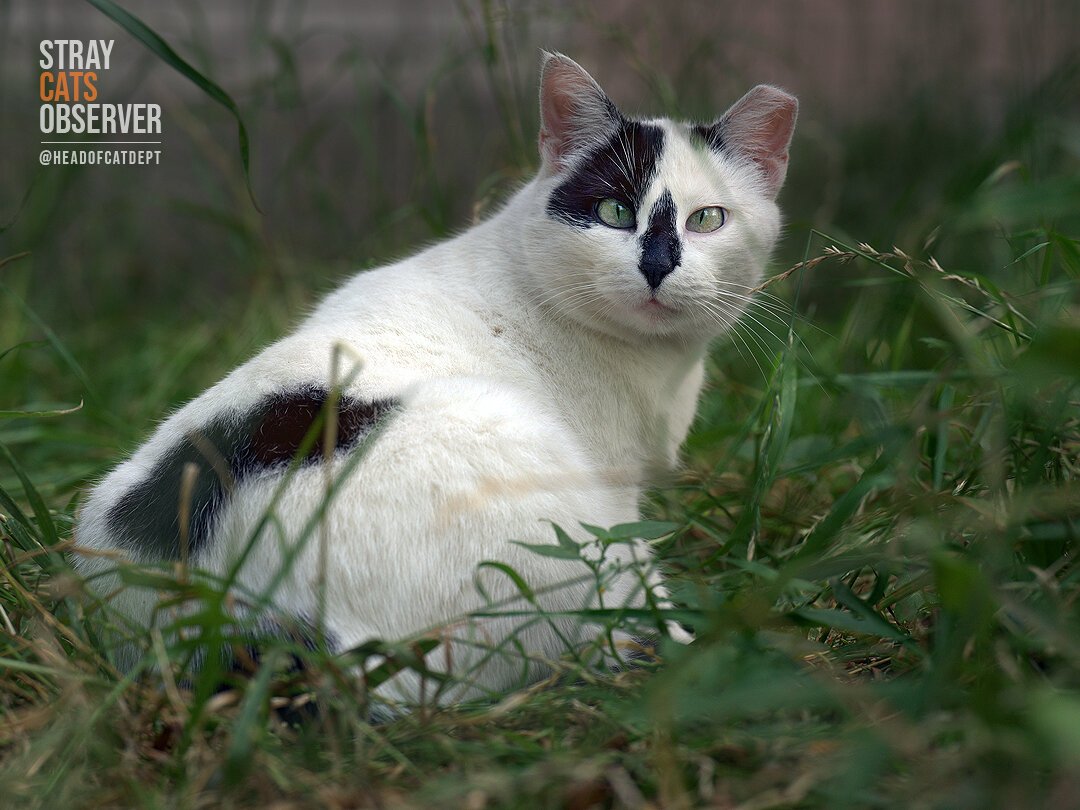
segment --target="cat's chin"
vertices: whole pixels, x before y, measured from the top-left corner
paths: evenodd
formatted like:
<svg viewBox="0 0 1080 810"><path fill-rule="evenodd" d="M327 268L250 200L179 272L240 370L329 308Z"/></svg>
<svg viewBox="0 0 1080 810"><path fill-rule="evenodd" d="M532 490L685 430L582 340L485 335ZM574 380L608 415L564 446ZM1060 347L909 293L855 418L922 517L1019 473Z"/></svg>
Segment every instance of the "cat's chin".
<svg viewBox="0 0 1080 810"><path fill-rule="evenodd" d="M673 306L663 302L653 296L642 303L638 307L638 311L642 312L651 317L665 318L675 314L678 310Z"/></svg>
<svg viewBox="0 0 1080 810"><path fill-rule="evenodd" d="M603 325L597 324L601 330L625 339L660 338L671 338L680 340L695 339L701 336L687 332L694 332L693 325L694 320L686 309L674 303L654 296L630 301L622 301L616 306L607 308L603 315Z"/></svg>
<svg viewBox="0 0 1080 810"><path fill-rule="evenodd" d="M640 324L645 334L669 334L677 330L677 326L682 320L680 311L672 305L652 297L634 305L632 309L635 324Z"/></svg>

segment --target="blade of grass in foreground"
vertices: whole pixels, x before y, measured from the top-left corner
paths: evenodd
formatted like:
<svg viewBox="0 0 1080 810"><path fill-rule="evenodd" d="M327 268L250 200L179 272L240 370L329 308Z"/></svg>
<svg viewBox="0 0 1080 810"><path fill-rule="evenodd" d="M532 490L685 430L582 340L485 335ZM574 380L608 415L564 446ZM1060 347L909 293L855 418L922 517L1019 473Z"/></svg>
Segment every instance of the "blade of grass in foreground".
<svg viewBox="0 0 1080 810"><path fill-rule="evenodd" d="M85 0L113 20L150 50L160 59L200 88L203 92L228 110L236 120L240 154L247 191L254 207L261 212L252 188L250 174L250 150L248 134L236 103L221 87L202 74L176 53L166 41L138 18L110 0Z"/></svg>
<svg viewBox="0 0 1080 810"><path fill-rule="evenodd" d="M26 473L5 445L0 444L0 450L18 477L24 489L25 495L33 510L43 542L50 547L58 543L58 534L50 513L44 500L33 485Z"/></svg>
<svg viewBox="0 0 1080 810"><path fill-rule="evenodd" d="M82 409L83 404L81 401L79 405L66 408L33 411L29 410L0 410L0 419L9 419L39 417L52 417L74 413Z"/></svg>

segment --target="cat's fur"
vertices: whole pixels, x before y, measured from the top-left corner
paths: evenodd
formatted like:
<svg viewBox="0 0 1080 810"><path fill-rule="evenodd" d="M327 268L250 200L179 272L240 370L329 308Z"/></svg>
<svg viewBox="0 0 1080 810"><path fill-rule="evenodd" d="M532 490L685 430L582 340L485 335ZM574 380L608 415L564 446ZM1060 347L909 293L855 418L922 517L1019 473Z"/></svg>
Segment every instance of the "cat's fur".
<svg viewBox="0 0 1080 810"><path fill-rule="evenodd" d="M781 224L774 198L783 182L797 106L794 98L768 85L755 88L712 125L626 119L585 71L565 56L547 54L541 72L540 172L486 222L397 264L358 274L324 301L294 333L269 347L166 420L137 452L92 489L82 507L77 533L80 566L106 594L116 587L114 552L137 561L189 559L193 567L224 575L268 512L276 519L264 526L237 580L246 594L263 593L293 552L292 567L272 595L275 608L309 622L322 613L328 636L342 649L375 637L397 639L435 628L495 647L516 632L519 653L551 660L592 632L569 617L531 623L519 617L453 624L490 600L521 609L520 591L504 570L477 567L486 560L503 562L521 575L548 611L574 611L597 603L597 588L580 563L539 555L508 541L553 544L553 522L581 541L589 538L580 523L607 526L639 520L639 500L655 471L672 467L695 412L707 344L740 316L748 293L759 281ZM603 599L606 606L643 605L643 581L660 588L647 543L611 545ZM476 647L462 642L431 656L433 665L474 680L474 688L449 693L453 697L515 685L523 673L521 658L494 656L482 664ZM337 380L344 382L331 451L322 454L324 434L279 493L286 471ZM155 593L130 587L114 597L112 604L139 623L150 623ZM637 227L621 231L596 221L596 203L609 196L635 211ZM690 233L683 223L702 206L723 206L726 223L713 233ZM398 695L416 698L416 681L397 682ZM320 519L329 481L336 478L333 495ZM305 525L317 526L299 546Z"/></svg>

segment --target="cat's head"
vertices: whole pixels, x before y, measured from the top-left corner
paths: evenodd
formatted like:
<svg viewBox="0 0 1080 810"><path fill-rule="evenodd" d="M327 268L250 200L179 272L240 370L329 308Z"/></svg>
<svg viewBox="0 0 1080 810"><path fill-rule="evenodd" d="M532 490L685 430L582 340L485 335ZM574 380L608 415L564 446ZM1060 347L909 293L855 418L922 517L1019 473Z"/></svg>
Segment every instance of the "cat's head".
<svg viewBox="0 0 1080 810"><path fill-rule="evenodd" d="M797 115L797 99L773 86L756 86L712 124L698 125L662 119L638 120L624 116L585 69L563 55L546 53L541 73L541 123L539 141L542 164L537 181L537 226L529 229L529 269L539 296L557 313L622 338L668 336L703 341L725 330L742 314L753 287L759 283L781 225L775 200L786 174L789 144Z"/></svg>

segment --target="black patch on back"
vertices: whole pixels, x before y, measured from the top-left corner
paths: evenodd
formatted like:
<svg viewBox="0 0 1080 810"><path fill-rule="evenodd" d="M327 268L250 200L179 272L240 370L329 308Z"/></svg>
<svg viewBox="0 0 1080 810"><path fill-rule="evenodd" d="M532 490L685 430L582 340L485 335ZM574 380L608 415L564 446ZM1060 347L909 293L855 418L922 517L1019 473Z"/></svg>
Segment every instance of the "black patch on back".
<svg viewBox="0 0 1080 810"><path fill-rule="evenodd" d="M324 389L306 388L296 392L274 396L255 410L259 417L248 441L246 466L256 469L270 467L291 461L300 449L309 430L322 413L327 401L327 393ZM336 428L336 448L349 448L374 428L391 403L386 401L364 402L343 398L339 404ZM321 434L303 458L305 462L317 461L323 455L323 438Z"/></svg>
<svg viewBox="0 0 1080 810"><path fill-rule="evenodd" d="M616 128L606 143L595 148L579 161L568 178L555 189L548 200L547 214L574 227L588 227L599 224L595 214L596 205L604 199L613 198L637 212L642 199L652 180L664 143L664 132L659 126L624 119L615 109Z"/></svg>
<svg viewBox="0 0 1080 810"><path fill-rule="evenodd" d="M651 288L656 291L663 279L677 267L681 259L681 247L676 219L676 207L669 191L665 189L663 193L655 202L650 213L648 226L641 238L641 258L639 267Z"/></svg>
<svg viewBox="0 0 1080 810"><path fill-rule="evenodd" d="M182 477L188 464L197 467L188 504L188 555L196 554L211 533L212 525L230 490L251 475L290 463L300 452L314 427L317 432L300 462L307 465L322 458L324 435L323 424L328 392L313 385L268 396L246 413L219 415L196 434L185 437L164 454L144 480L126 492L111 509L106 519L117 545L165 559L180 559L182 541L180 519ZM379 422L400 403L394 400L363 401L342 397L338 405L335 449L347 451L375 429Z"/></svg>

